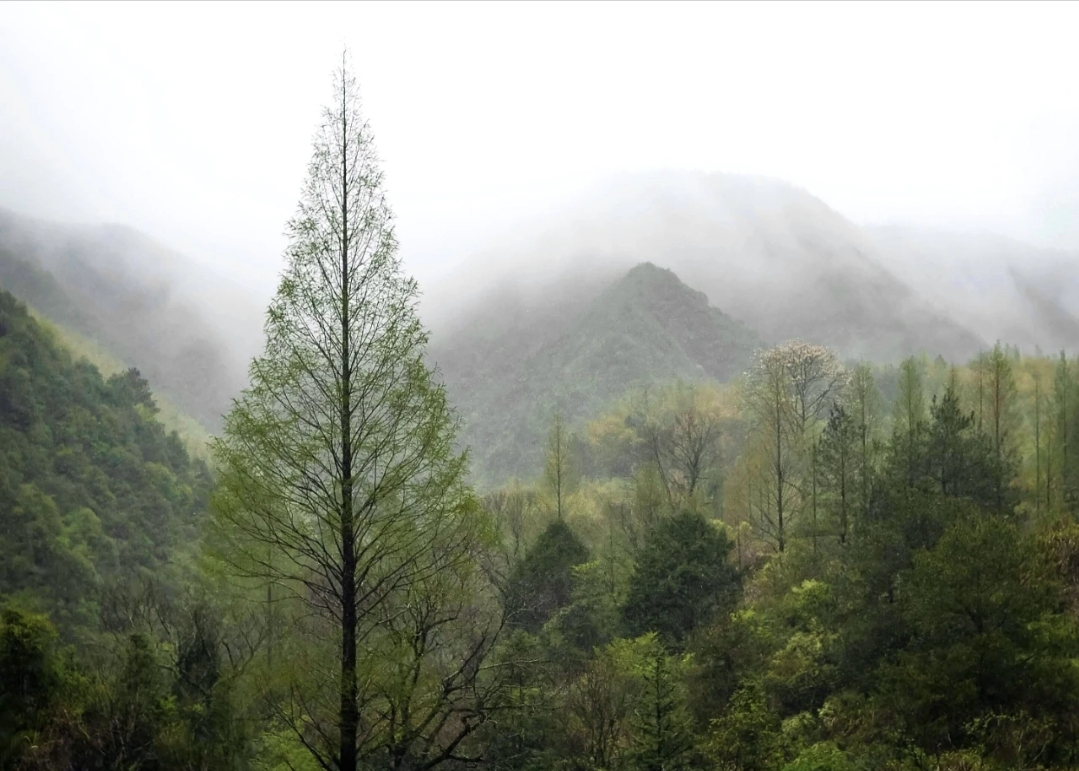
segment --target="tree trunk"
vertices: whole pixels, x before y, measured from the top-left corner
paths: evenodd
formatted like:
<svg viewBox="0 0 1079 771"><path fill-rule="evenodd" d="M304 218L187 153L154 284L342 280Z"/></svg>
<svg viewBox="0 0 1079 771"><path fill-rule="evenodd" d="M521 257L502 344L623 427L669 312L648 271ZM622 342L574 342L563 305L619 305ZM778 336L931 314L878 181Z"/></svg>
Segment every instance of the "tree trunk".
<svg viewBox="0 0 1079 771"><path fill-rule="evenodd" d="M785 548L784 519L784 477L782 467L782 417L780 395L777 388L775 396L775 410L776 456L777 488L777 523L778 551L782 553Z"/></svg>
<svg viewBox="0 0 1079 771"><path fill-rule="evenodd" d="M340 412L341 434L341 535L342 557L341 601L342 607L342 641L340 711L340 749L339 766L342 771L355 771L357 764L358 713L356 668L357 634L357 610L356 565L353 499L351 417L351 378L349 267L348 195L348 168L347 81L342 79L342 127L341 269L341 395Z"/></svg>

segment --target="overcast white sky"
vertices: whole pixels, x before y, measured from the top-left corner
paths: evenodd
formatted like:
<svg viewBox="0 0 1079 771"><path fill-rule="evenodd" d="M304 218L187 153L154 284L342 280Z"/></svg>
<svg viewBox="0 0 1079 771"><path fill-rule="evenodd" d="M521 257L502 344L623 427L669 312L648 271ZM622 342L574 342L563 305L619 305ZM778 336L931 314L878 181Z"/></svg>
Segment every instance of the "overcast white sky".
<svg viewBox="0 0 1079 771"><path fill-rule="evenodd" d="M433 277L467 250L543 202L612 172L669 168L748 173L777 177L802 186L857 223L897 221L984 228L1045 244L1079 249L1079 3L754 3L344 3L2 3L0 10L0 205L47 217L128 223L261 291L268 289L279 269L283 223L293 211L315 124L343 44L349 45L385 166L407 266L422 279Z"/></svg>

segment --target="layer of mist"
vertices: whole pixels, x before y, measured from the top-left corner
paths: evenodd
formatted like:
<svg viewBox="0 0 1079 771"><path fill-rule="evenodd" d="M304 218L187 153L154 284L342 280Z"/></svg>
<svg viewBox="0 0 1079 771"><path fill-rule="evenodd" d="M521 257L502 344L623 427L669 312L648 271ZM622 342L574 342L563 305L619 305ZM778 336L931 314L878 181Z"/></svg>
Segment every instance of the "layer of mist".
<svg viewBox="0 0 1079 771"><path fill-rule="evenodd" d="M903 258L883 249L872 231L854 225L804 190L770 179L688 173L658 173L622 177L565 206L563 212L513 234L465 263L451 280L427 289L426 316L437 333L451 334L456 327L469 326L468 314L490 303L561 315L552 308L594 293L621 271L646 260L674 270L687 284L706 293L711 303L773 340L801 337L832 345L848 356L890 360L920 349L962 360L991 341L994 331L951 316L941 298L918 290L903 266Z"/></svg>
<svg viewBox="0 0 1079 771"><path fill-rule="evenodd" d="M846 357L888 362L919 350L960 362L999 339L1029 351L1073 349L1079 339L1079 260L1076 255L1034 247L995 235L922 229L906 226L860 227L806 191L777 180L734 175L670 172L621 176L563 201L504 233L422 286L421 314L432 333L431 356L454 393L486 393L477 381L519 372L540 351L555 344L608 288L635 265L647 262L672 270L689 288L705 293L707 302L769 342L798 338L833 346ZM139 367L152 383L213 431L245 381L248 361L261 350L263 306L255 287L265 285L265 276L253 277L250 287L233 283L135 230L119 225L60 224L0 211L0 249L9 268L0 283L53 320L91 337L127 364ZM32 288L10 266L26 263L21 269L44 273L52 289ZM465 399L466 413L477 408L474 399Z"/></svg>
<svg viewBox="0 0 1079 771"><path fill-rule="evenodd" d="M119 225L76 225L37 220L0 210L0 285L55 322L94 340L127 366L137 367L153 385L174 400L185 412L215 431L222 415L246 381L247 361L261 346L258 322L262 312L246 290L198 270L188 258L129 228Z"/></svg>

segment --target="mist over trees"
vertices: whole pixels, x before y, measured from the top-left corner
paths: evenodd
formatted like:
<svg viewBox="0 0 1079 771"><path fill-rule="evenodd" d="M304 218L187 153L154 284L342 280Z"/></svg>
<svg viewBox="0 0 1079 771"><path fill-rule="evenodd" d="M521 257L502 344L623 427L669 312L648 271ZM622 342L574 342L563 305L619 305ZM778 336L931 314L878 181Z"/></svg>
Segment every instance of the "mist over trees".
<svg viewBox="0 0 1079 771"><path fill-rule="evenodd" d="M1024 353L1004 340L962 356L929 346L972 343L961 326L934 331L919 353L881 363L840 350L853 318L900 346L941 318L852 251L844 251L848 278L826 269L802 305L760 334L657 265L638 264L548 330L496 306L448 350L454 378L439 372L418 309L419 285L403 270L381 165L346 56L319 121L295 216L287 223L286 266L266 314L265 341L204 462L164 427L151 383L135 368L105 377L9 293L0 297L0 769L273 770L721 771L1079 769L1079 360ZM840 322L815 305L880 279ZM779 332L810 310L821 316L803 340ZM39 303L52 295L47 277L18 265ZM802 215L822 212L789 190L777 203ZM780 292L754 311L761 319L788 297ZM764 192L752 187L740 191L759 209ZM904 313L877 306L893 292Z"/></svg>

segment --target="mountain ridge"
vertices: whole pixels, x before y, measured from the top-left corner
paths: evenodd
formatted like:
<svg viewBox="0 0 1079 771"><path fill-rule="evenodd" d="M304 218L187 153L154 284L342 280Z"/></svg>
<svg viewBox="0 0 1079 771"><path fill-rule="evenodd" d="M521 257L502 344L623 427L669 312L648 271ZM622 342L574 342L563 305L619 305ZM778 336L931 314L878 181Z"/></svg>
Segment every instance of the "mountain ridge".
<svg viewBox="0 0 1079 771"><path fill-rule="evenodd" d="M696 342L685 325L727 329L731 351L796 337L834 347L845 357L887 362L920 350L961 362L996 338L1026 347L1073 348L1079 335L1079 259L1001 238L958 233L946 238L924 229L857 227L803 189L770 179L688 173L629 176L569 212L548 214L539 226L462 268L466 280L428 287L420 315L431 330L430 353L466 423L483 411L517 410L518 401L537 405L519 439L543 443L538 424L574 400L589 406L645 378L728 378L719 348L708 349L708 335ZM157 392L212 431L245 381L247 364L260 347L262 310L240 291L199 270L194 262L126 226L53 223L0 210L0 284L59 327L96 343L126 366L138 366ZM479 458L506 452L506 427L492 434L465 432ZM639 276L654 300L667 288L676 296L642 312L633 277ZM535 467L513 460L513 473L535 473ZM721 315L705 324L706 307ZM562 387L577 378L577 390Z"/></svg>

